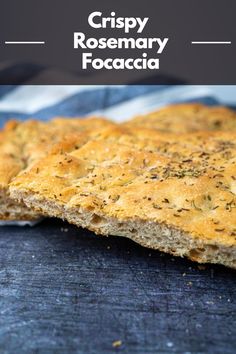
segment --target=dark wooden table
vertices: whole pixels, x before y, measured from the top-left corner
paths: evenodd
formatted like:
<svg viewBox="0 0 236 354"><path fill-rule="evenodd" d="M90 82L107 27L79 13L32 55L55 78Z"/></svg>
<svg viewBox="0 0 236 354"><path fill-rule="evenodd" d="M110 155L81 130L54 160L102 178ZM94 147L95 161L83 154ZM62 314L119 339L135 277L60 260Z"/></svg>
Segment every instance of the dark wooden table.
<svg viewBox="0 0 236 354"><path fill-rule="evenodd" d="M162 353L236 353L236 298L235 271L218 266L199 267L194 263L143 248L128 240L121 238L103 238L56 220L46 220L34 227L0 227L0 353L119 353L135 354Z"/></svg>

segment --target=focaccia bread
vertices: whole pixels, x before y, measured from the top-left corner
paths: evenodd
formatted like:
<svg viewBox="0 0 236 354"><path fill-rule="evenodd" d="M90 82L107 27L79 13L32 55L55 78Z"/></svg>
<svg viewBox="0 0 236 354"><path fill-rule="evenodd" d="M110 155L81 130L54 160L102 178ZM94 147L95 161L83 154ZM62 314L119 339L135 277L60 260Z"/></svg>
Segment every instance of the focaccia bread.
<svg viewBox="0 0 236 354"><path fill-rule="evenodd" d="M200 131L236 131L236 112L223 106L215 106L211 107L201 104L181 104L171 105L149 114L138 116L124 124L130 126L134 125L154 129L164 133L168 132L177 133L177 134L182 133Z"/></svg>
<svg viewBox="0 0 236 354"><path fill-rule="evenodd" d="M122 127L114 127L102 132L96 138L76 147L76 137L59 145L52 153L34 165L31 169L14 179L10 187L11 195L41 213L62 218L78 226L86 227L98 234L107 235L125 236L144 246L181 256L186 256L195 261L217 263L236 268L236 134L223 132L211 133L207 132L178 135L173 134L167 135L156 133L156 136L148 130L136 128L135 131Z"/></svg>
<svg viewBox="0 0 236 354"><path fill-rule="evenodd" d="M97 130L114 124L102 118L89 118L85 119L75 118L56 118L48 122L30 120L23 122L12 120L8 122L0 133L0 220L31 220L39 217L33 210L29 209L22 203L16 203L9 195L8 184L13 178L26 169L49 152L53 145L62 139L69 133L76 132L81 134L81 139L87 139L88 134L96 133Z"/></svg>

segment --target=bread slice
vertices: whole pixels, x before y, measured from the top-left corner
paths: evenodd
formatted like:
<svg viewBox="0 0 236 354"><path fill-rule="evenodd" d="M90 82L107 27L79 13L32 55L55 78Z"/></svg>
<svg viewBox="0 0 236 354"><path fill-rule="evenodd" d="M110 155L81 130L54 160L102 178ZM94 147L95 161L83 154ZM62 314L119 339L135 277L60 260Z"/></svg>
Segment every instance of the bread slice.
<svg viewBox="0 0 236 354"><path fill-rule="evenodd" d="M220 106L215 106L211 107L200 104L178 104L174 105L171 105L149 114L138 116L124 124L130 126L134 125L153 129L167 133L182 133L200 131L236 131L236 114L233 110Z"/></svg>
<svg viewBox="0 0 236 354"><path fill-rule="evenodd" d="M39 212L65 219L78 226L86 227L98 234L107 235L125 236L144 246L170 253L179 256L185 256L200 263L204 262L219 263L236 269L236 134L223 132L211 133L197 133L178 135L156 134L146 129L133 129L114 127L102 132L96 138L85 143L80 148L76 148L76 136L69 144L65 141L52 153L37 163L30 169L16 178L10 185L11 196L25 203Z"/></svg>
<svg viewBox="0 0 236 354"><path fill-rule="evenodd" d="M48 153L53 145L62 139L67 134L71 132L82 132L86 135L89 130L92 134L98 127L99 129L113 124L103 119L93 118L83 120L79 119L57 118L47 123L33 120L21 123L16 121L9 121L0 135L0 161L2 168L0 168L0 219L5 220L29 220L39 216L35 212L25 207L25 204L18 204L9 197L8 187L8 183L19 173L30 166ZM173 105L148 115L137 117L129 122L124 124L124 126L130 126L136 135L141 136L145 135L145 128L150 128L153 130L146 133L149 136L155 135L156 130L167 133L175 133L205 130L235 130L235 113L224 107L215 107L213 108L198 104L185 104L183 105ZM160 135L159 140L164 138Z"/></svg>
<svg viewBox="0 0 236 354"><path fill-rule="evenodd" d="M90 118L86 119L74 118L56 118L48 122L43 122L34 120L30 120L23 122L12 120L8 122L0 133L0 220L32 220L39 217L33 210L26 207L24 203L16 203L9 195L8 185L13 178L28 168L39 159L46 155L55 143L59 141L69 133L76 132L82 134L84 140L90 134L96 133L97 129L112 125L114 124L102 118Z"/></svg>

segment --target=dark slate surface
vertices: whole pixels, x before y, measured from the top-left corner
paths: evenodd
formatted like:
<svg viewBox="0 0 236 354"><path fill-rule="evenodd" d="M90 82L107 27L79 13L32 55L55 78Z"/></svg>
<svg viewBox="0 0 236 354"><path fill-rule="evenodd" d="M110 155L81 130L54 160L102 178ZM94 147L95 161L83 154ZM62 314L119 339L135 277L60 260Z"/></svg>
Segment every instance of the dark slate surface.
<svg viewBox="0 0 236 354"><path fill-rule="evenodd" d="M219 266L208 266L204 269L199 269L197 265L186 260L176 258L143 248L128 240L120 238L103 238L56 220L47 220L34 227L0 227L0 353L7 353L119 353L135 354L164 353L220 353L227 354L236 352L236 323L235 276L236 272ZM122 340L122 346L114 348L112 343L117 340Z"/></svg>

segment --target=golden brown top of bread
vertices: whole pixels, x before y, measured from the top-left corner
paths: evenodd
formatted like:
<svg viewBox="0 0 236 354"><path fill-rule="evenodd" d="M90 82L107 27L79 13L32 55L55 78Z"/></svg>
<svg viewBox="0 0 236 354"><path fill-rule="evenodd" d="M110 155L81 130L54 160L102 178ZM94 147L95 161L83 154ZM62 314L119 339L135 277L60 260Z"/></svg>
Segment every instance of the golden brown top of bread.
<svg viewBox="0 0 236 354"><path fill-rule="evenodd" d="M11 179L23 170L39 159L47 154L55 143L59 141L68 134L73 132L85 134L94 132L98 129L112 125L114 124L102 118L89 118L85 119L75 118L56 118L48 122L44 122L35 120L29 120L22 122L12 120L8 122L0 133L0 163L1 167L0 172L0 188L6 188Z"/></svg>
<svg viewBox="0 0 236 354"><path fill-rule="evenodd" d="M5 167L0 170L0 186L4 189L13 177L49 152L53 145L61 140L65 136L73 132L87 134L96 134L96 130L105 127L113 126L114 124L102 118L86 118L88 119L64 118L59 117L47 122L30 120L23 122L13 121L9 121L0 133L0 164ZM134 144L136 136L143 140L144 138L157 140L157 131L163 132L174 133L173 138L177 141L176 133L182 133L205 130L227 130L232 131L236 129L236 116L234 112L224 107L209 107L198 104L185 104L181 105L172 105L151 114L137 117L123 125L132 128L133 135L133 139L129 138ZM116 129L117 139L122 139L121 127ZM158 140L166 140L163 135L159 135ZM165 149L163 143L162 149ZM115 128L112 135L114 136ZM107 131L108 136L110 131Z"/></svg>
<svg viewBox="0 0 236 354"><path fill-rule="evenodd" d="M60 145L49 155L34 165L31 169L17 177L11 185L11 190L15 193L22 191L47 200L71 209L82 208L86 210L93 210L95 214L108 216L117 219L121 222L132 219L137 219L143 222L156 222L164 224L187 233L194 237L217 246L236 247L236 134L227 132L209 132L178 135L164 135L157 133L155 137L146 129L130 129L123 127L108 128L95 138L76 147L80 138L70 139L70 143L65 142Z"/></svg>
<svg viewBox="0 0 236 354"><path fill-rule="evenodd" d="M215 106L211 107L201 104L177 104L175 105L171 105L149 114L138 116L125 124L128 125L133 125L145 127L161 131L163 132L182 133L198 131L236 131L236 113L232 110L222 106Z"/></svg>

